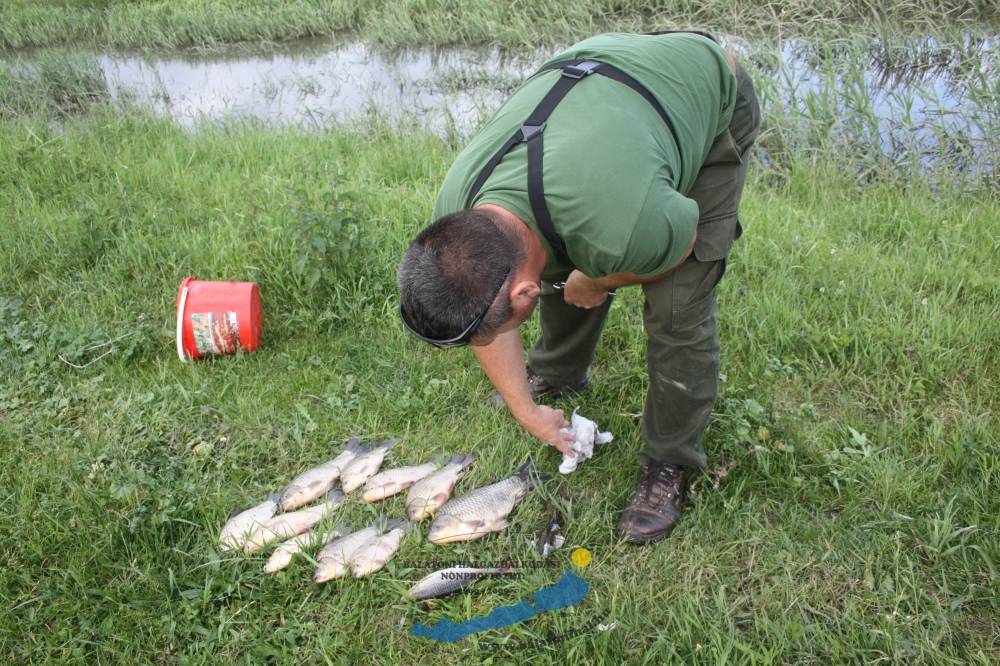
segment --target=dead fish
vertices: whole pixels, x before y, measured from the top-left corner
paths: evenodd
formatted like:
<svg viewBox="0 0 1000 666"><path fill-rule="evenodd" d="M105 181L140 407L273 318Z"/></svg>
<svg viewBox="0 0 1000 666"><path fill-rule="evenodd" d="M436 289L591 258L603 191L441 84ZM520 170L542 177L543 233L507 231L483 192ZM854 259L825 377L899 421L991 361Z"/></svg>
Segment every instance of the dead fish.
<svg viewBox="0 0 1000 666"><path fill-rule="evenodd" d="M533 463L529 461L508 478L494 484L477 489L449 501L440 509L431 525L428 539L431 543L438 544L479 539L487 534L505 529L510 524L506 519L513 509L524 497L528 490L546 479L534 473Z"/></svg>
<svg viewBox="0 0 1000 666"><path fill-rule="evenodd" d="M373 442L360 445L366 447L341 471L341 484L344 492L348 493L359 487L377 472L389 450L401 441L399 438L380 442Z"/></svg>
<svg viewBox="0 0 1000 666"><path fill-rule="evenodd" d="M393 529L404 522L400 519L387 519L381 516L370 526L335 540L325 545L316 555L318 566L314 576L314 582L319 583L343 576L348 572L350 560L355 551L366 543L376 538L385 531Z"/></svg>
<svg viewBox="0 0 1000 666"><path fill-rule="evenodd" d="M417 522L429 517L449 499L455 485L475 459L475 454L457 455L448 460L441 469L419 481L410 487L406 503L408 515L411 521Z"/></svg>
<svg viewBox="0 0 1000 666"><path fill-rule="evenodd" d="M560 511L552 503L548 503L546 507L549 515L545 525L539 533L534 543L535 551L544 559L555 550L561 547L565 541L564 537L561 533L564 520Z"/></svg>
<svg viewBox="0 0 1000 666"><path fill-rule="evenodd" d="M345 501L346 497L340 490L331 490L322 503L292 512L281 514L272 518L257 529L253 533L244 545L244 553L251 554L258 551L268 544L273 542L290 538L309 530L339 507Z"/></svg>
<svg viewBox="0 0 1000 666"><path fill-rule="evenodd" d="M487 576L508 574L512 572L512 567L492 568L453 567L436 571L426 576L411 587L408 593L408 598L414 600L421 600L449 595L470 585L477 580Z"/></svg>
<svg viewBox="0 0 1000 666"><path fill-rule="evenodd" d="M312 501L330 490L340 476L343 469L360 453L364 451L363 446L358 439L352 438L341 453L331 460L308 470L293 479L281 494L280 506L283 511L291 511Z"/></svg>
<svg viewBox="0 0 1000 666"><path fill-rule="evenodd" d="M430 462L419 465L413 465L381 471L367 480L364 486L363 499L368 502L374 502L396 494L408 488L415 483L433 473L440 468L440 464L436 462Z"/></svg>
<svg viewBox="0 0 1000 666"><path fill-rule="evenodd" d="M310 531L281 543L272 554L264 566L264 573L274 573L287 567L291 562L294 556L306 549L327 543L348 533L351 529L346 525L339 525L329 531L314 530Z"/></svg>
<svg viewBox="0 0 1000 666"><path fill-rule="evenodd" d="M400 523L382 534L364 543L352 553L349 563L350 570L354 578L360 578L381 570L394 556L398 550L403 536L411 529L412 524L400 520Z"/></svg>
<svg viewBox="0 0 1000 666"><path fill-rule="evenodd" d="M241 548L252 533L274 516L277 511L280 493L276 492L259 504L242 510L238 510L231 513L220 534L219 539L220 551L226 551Z"/></svg>

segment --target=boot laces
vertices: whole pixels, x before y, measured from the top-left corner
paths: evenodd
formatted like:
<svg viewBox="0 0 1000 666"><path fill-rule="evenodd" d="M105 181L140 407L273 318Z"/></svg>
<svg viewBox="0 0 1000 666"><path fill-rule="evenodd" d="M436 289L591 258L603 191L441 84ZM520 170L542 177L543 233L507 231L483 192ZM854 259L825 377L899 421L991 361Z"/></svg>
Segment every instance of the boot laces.
<svg viewBox="0 0 1000 666"><path fill-rule="evenodd" d="M679 498L681 494L681 485L683 477L683 468L667 464L660 464L646 463L641 466L639 493L650 504L660 505L673 498Z"/></svg>

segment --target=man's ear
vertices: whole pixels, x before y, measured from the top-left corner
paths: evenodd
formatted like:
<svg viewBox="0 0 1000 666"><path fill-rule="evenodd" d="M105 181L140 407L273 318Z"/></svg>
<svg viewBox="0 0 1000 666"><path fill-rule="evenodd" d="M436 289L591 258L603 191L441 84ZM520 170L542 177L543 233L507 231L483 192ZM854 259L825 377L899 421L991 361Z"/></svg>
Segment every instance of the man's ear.
<svg viewBox="0 0 1000 666"><path fill-rule="evenodd" d="M540 295L540 287L536 282L528 281L522 281L514 284L509 293L511 305L515 310L531 305Z"/></svg>

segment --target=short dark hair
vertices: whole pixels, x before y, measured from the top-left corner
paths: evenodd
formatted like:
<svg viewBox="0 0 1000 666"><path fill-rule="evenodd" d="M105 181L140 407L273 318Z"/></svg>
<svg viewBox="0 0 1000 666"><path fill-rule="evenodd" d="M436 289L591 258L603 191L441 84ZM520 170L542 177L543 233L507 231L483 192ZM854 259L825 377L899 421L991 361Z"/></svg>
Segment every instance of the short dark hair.
<svg viewBox="0 0 1000 666"><path fill-rule="evenodd" d="M509 298L509 285L500 286L506 275L514 273L522 261L523 251L520 239L496 220L493 214L479 209L466 209L439 218L418 234L405 253L400 264L397 281L401 304L412 327L427 337L445 339L459 335L477 316L488 309L496 293L498 304L487 312L476 333L476 337L490 337L512 314Z"/></svg>

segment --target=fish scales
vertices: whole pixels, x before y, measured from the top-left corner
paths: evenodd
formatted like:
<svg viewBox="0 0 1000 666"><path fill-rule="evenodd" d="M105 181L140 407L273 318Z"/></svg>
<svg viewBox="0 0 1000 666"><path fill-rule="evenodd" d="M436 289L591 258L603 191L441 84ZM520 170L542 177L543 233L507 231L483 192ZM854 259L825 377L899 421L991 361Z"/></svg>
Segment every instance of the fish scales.
<svg viewBox="0 0 1000 666"><path fill-rule="evenodd" d="M449 501L439 510L431 525L428 540L436 544L479 539L489 533L505 529L509 524L506 519L513 509L524 497L528 489L545 479L534 474L533 465L529 462L517 470L513 476L488 486L474 490L467 494Z"/></svg>
<svg viewBox="0 0 1000 666"><path fill-rule="evenodd" d="M406 503L408 515L411 521L420 521L430 516L448 501L456 484L462 477L468 467L477 457L473 454L461 454L452 457L441 469L413 484L409 490Z"/></svg>
<svg viewBox="0 0 1000 666"><path fill-rule="evenodd" d="M329 491L333 486L349 463L361 453L367 452L367 448L357 438L352 438L341 453L331 460L308 470L293 479L281 494L280 504L282 511L290 511L309 503Z"/></svg>
<svg viewBox="0 0 1000 666"><path fill-rule="evenodd" d="M220 551L226 551L242 548L251 535L273 517L277 511L279 500L279 493L273 493L261 503L243 510L233 512L221 530L219 538Z"/></svg>
<svg viewBox="0 0 1000 666"><path fill-rule="evenodd" d="M344 491L348 493L359 487L378 472L379 468L388 452L402 440L396 439L379 442L373 442L365 445L368 450L357 455L341 472L341 485Z"/></svg>
<svg viewBox="0 0 1000 666"><path fill-rule="evenodd" d="M397 552L403 537L409 529L409 524L404 524L389 530L375 538L366 542L351 555L349 566L352 574L356 578L360 578L381 570Z"/></svg>
<svg viewBox="0 0 1000 666"><path fill-rule="evenodd" d="M249 554L257 552L267 545L276 541L290 538L309 530L329 515L343 503L346 497L340 490L332 490L327 495L327 499L323 503L288 513L281 514L269 520L252 534L244 545L244 553Z"/></svg>
<svg viewBox="0 0 1000 666"><path fill-rule="evenodd" d="M355 551L371 540L376 538L386 530L394 528L403 521L397 519L387 520L382 516L370 526L329 543L317 553L316 558L318 565L314 577L315 582L320 583L343 576L348 572L351 558Z"/></svg>
<svg viewBox="0 0 1000 666"><path fill-rule="evenodd" d="M382 471L368 479L365 483L363 497L365 501L372 502L387 498L409 488L413 484L436 471L440 466L436 463L432 462L419 465L414 465Z"/></svg>

